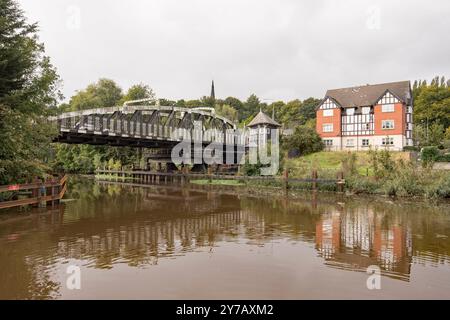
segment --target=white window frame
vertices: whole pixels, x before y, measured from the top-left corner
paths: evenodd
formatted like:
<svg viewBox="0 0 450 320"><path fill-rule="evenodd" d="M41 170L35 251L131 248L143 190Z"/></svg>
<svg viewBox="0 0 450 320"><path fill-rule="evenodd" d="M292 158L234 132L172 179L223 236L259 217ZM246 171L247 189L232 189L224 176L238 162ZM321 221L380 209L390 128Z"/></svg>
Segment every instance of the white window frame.
<svg viewBox="0 0 450 320"><path fill-rule="evenodd" d="M355 108L347 108L346 111L346 115L347 115L351 116L355 114Z"/></svg>
<svg viewBox="0 0 450 320"><path fill-rule="evenodd" d="M395 112L395 104L383 104L382 107L382 112L384 113L388 113Z"/></svg>
<svg viewBox="0 0 450 320"><path fill-rule="evenodd" d="M322 132L323 131L325 133L329 133L334 131L334 129L333 124L325 123L327 124L323 124Z"/></svg>
<svg viewBox="0 0 450 320"><path fill-rule="evenodd" d="M394 144L394 138L392 137L385 137L387 138L382 138L382 145L385 146L393 146ZM390 143L387 143L388 142Z"/></svg>
<svg viewBox="0 0 450 320"><path fill-rule="evenodd" d="M333 146L333 140L331 139L325 139L323 140L325 145L326 146L328 147Z"/></svg>
<svg viewBox="0 0 450 320"><path fill-rule="evenodd" d="M362 111L361 109L362 114L366 115L369 114L370 114L370 112L371 108L369 107L362 107Z"/></svg>
<svg viewBox="0 0 450 320"><path fill-rule="evenodd" d="M382 120L382 129L385 130L393 130L395 127L395 121L393 120ZM388 123L392 123L392 128L391 126L387 126Z"/></svg>
<svg viewBox="0 0 450 320"><path fill-rule="evenodd" d="M334 114L334 109L324 109L323 112L323 116L326 117L332 117Z"/></svg>
<svg viewBox="0 0 450 320"><path fill-rule="evenodd" d="M362 147L369 147L370 145L370 140L368 139L362 139L362 145L361 143ZM364 143L367 142L367 144Z"/></svg>
<svg viewBox="0 0 450 320"><path fill-rule="evenodd" d="M354 139L347 139L346 142L346 147L354 147L355 145L354 143Z"/></svg>

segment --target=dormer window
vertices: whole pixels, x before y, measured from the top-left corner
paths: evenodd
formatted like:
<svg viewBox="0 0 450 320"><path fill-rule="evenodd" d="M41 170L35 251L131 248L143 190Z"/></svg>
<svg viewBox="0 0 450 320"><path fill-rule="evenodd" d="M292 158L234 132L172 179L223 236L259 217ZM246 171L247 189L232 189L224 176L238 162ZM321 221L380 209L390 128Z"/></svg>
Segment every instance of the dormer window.
<svg viewBox="0 0 450 320"><path fill-rule="evenodd" d="M355 108L347 108L346 110L346 114L351 116L352 115L356 114L355 113Z"/></svg>
<svg viewBox="0 0 450 320"><path fill-rule="evenodd" d="M371 108L369 107L362 107L362 114L370 114L370 112Z"/></svg>

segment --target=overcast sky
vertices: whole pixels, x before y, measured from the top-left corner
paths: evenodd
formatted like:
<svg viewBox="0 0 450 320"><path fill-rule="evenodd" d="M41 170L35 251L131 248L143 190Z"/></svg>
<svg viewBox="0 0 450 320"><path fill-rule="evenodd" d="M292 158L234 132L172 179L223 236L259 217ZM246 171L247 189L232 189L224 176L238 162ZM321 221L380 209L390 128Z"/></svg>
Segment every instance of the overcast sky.
<svg viewBox="0 0 450 320"><path fill-rule="evenodd" d="M150 85L160 98L178 99L182 98L193 99L209 94L211 79L215 81L216 97L234 96L243 99L254 93L264 100L289 100L297 98L322 97L327 89L371 83L432 78L435 74L450 77L450 1L446 0L394 0L382 1L340 0L278 1L256 0L60 0L19 0L31 22L36 21L40 24L40 36L63 81L63 94L68 97L101 77L113 78L125 91L130 85L141 82Z"/></svg>

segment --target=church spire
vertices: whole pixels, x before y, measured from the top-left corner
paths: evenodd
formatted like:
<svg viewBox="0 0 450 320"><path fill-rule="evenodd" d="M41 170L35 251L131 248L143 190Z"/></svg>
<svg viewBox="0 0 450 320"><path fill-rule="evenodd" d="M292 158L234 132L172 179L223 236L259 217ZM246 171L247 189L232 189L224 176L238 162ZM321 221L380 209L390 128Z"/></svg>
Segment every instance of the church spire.
<svg viewBox="0 0 450 320"><path fill-rule="evenodd" d="M212 80L211 90L211 94L210 95L211 99L215 100L215 91L214 84L214 80Z"/></svg>

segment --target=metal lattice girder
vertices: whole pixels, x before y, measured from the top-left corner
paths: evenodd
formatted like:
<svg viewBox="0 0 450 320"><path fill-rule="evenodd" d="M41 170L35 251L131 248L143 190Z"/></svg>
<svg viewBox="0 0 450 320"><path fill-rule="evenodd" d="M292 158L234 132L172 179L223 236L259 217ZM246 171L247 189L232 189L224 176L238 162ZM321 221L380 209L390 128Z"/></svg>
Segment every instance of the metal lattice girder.
<svg viewBox="0 0 450 320"><path fill-rule="evenodd" d="M87 143L142 146L147 145L162 145L178 141L190 135L196 141L200 140L204 143L219 139L226 142L235 140L225 135L227 128L235 129L235 125L227 119L216 115L213 108L183 108L172 106L164 106L151 105L147 106L130 106L106 108L102 108L64 113L58 116L49 118L50 121L55 121L62 132L66 132L65 137L61 136L59 141L67 141L71 143Z"/></svg>

